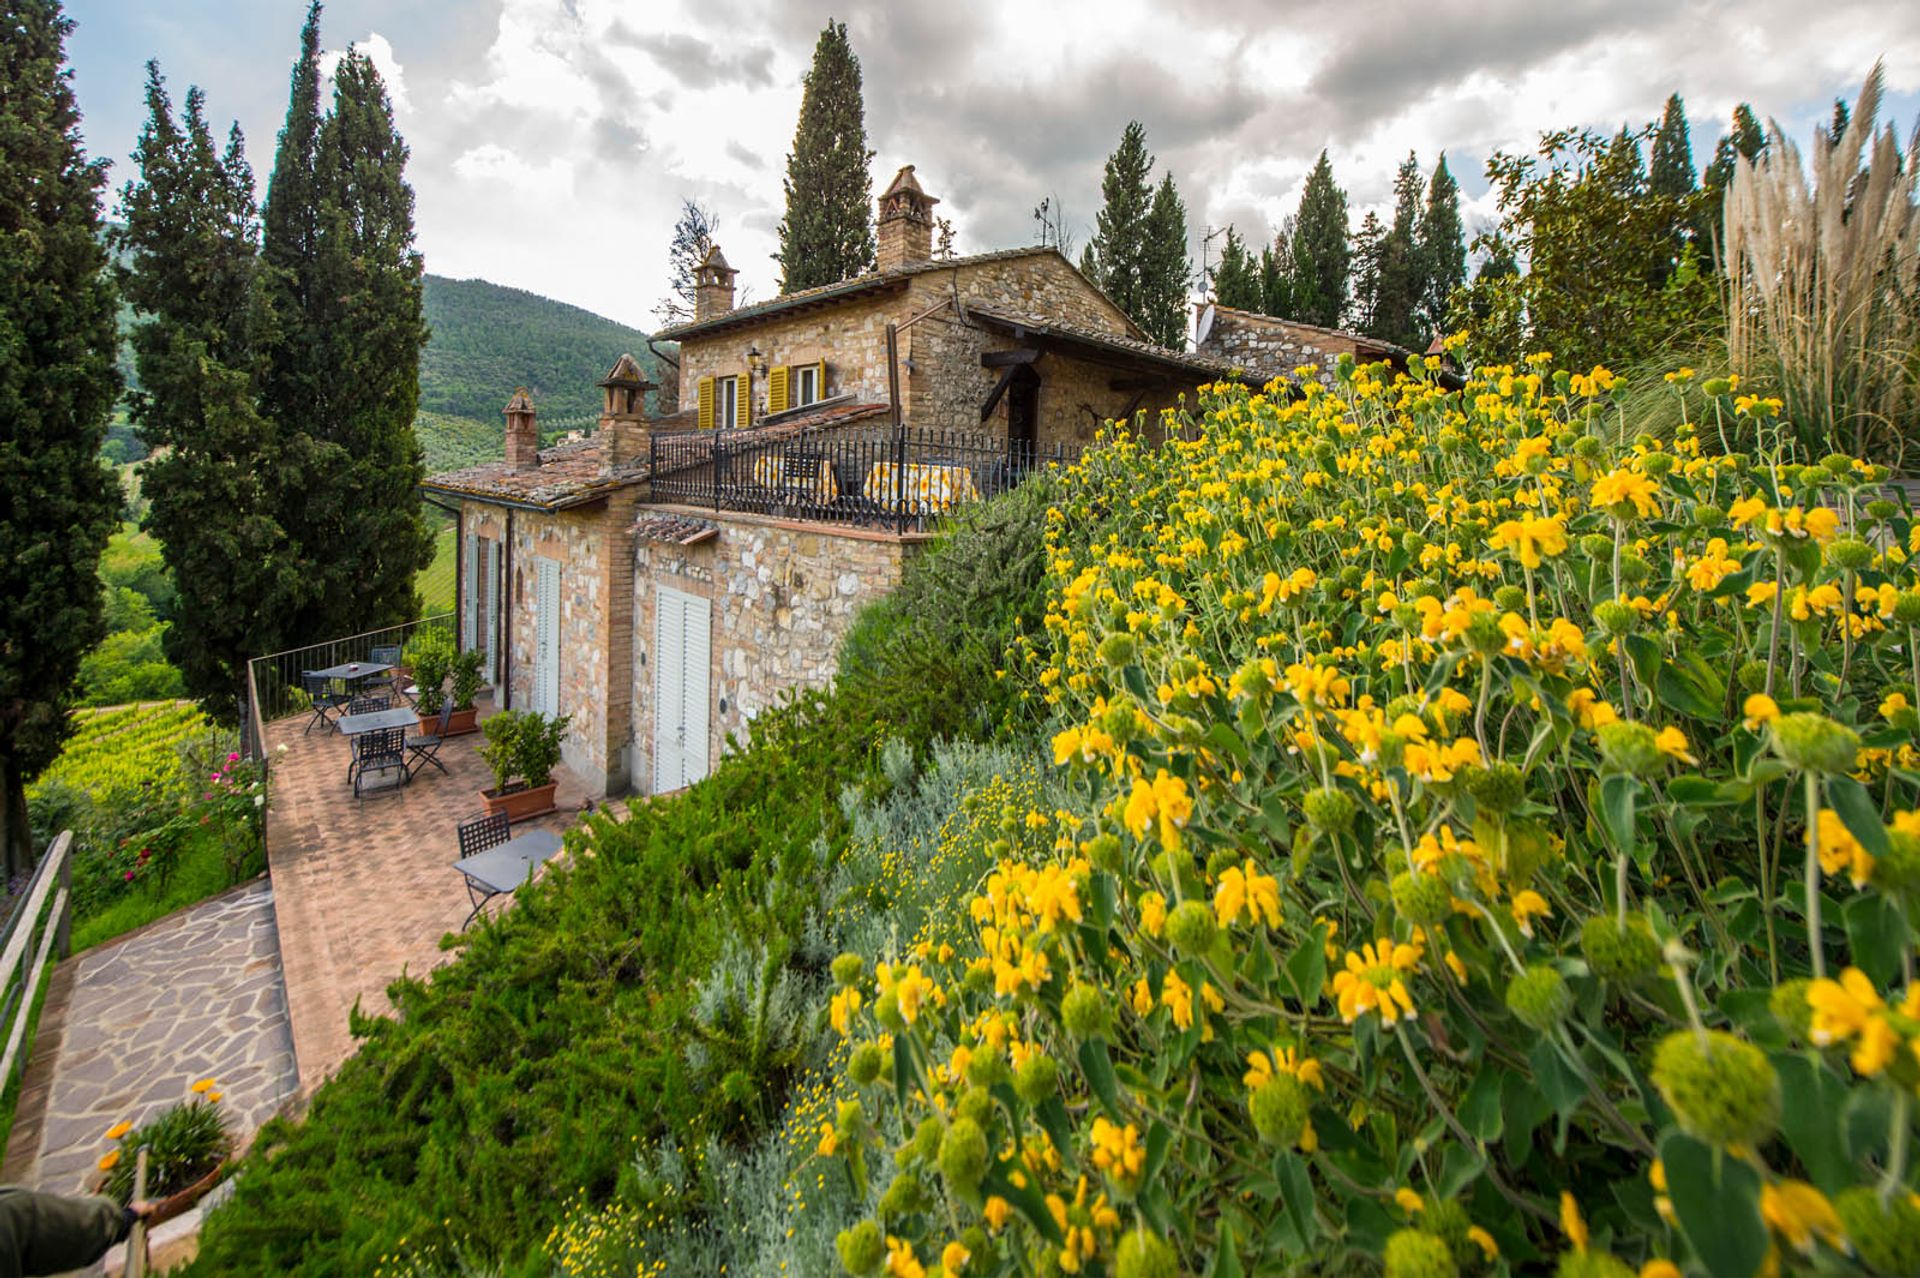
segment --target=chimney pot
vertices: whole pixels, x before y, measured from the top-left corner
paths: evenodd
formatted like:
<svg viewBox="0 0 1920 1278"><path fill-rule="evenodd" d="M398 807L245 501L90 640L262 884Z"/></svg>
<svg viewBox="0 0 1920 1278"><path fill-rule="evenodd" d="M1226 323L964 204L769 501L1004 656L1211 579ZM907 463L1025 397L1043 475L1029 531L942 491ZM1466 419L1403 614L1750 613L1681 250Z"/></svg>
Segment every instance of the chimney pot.
<svg viewBox="0 0 1920 1278"><path fill-rule="evenodd" d="M711 245L706 255L695 270L695 289L694 322L698 323L727 314L734 309L735 279L737 271L730 267L717 243Z"/></svg>
<svg viewBox="0 0 1920 1278"><path fill-rule="evenodd" d="M607 376L597 384L603 389L603 413L599 420L599 430L606 440L606 470L613 471L646 459L650 450L650 430L645 413L645 392L654 386L644 375L631 353L624 353Z"/></svg>
<svg viewBox="0 0 1920 1278"><path fill-rule="evenodd" d="M520 472L537 470L539 466L539 438L534 406L529 390L524 386L516 389L504 410L506 422L505 435L506 461L511 471Z"/></svg>
<svg viewBox="0 0 1920 1278"><path fill-rule="evenodd" d="M882 273L930 261L932 256L933 216L930 209L940 201L923 191L914 175L914 166L910 164L901 168L879 200L876 267Z"/></svg>

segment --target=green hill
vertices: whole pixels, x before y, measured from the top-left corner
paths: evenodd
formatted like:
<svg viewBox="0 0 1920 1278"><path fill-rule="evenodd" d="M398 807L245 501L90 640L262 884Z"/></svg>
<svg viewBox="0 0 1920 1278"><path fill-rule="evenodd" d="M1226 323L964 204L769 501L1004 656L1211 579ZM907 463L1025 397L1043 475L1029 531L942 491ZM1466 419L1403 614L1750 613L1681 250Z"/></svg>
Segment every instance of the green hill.
<svg viewBox="0 0 1920 1278"><path fill-rule="evenodd" d="M425 277L424 305L431 336L421 362L421 409L424 414L441 414L489 422L497 435L503 406L517 385L530 387L543 423L597 416L601 405L596 384L623 352L632 352L651 376L656 364L646 345L646 334L579 308L525 291L478 280L454 280L430 274Z"/></svg>

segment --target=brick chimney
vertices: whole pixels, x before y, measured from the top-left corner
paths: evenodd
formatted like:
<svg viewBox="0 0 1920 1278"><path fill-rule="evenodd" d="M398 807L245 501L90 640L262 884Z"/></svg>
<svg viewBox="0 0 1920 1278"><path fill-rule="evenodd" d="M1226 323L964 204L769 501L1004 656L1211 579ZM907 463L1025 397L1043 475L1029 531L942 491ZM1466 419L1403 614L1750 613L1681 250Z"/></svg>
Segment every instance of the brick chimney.
<svg viewBox="0 0 1920 1278"><path fill-rule="evenodd" d="M878 201L877 271L885 272L929 261L932 255L933 216L930 208L939 201L925 193L914 176L914 166L910 164L902 167Z"/></svg>
<svg viewBox="0 0 1920 1278"><path fill-rule="evenodd" d="M734 309L734 281L737 271L730 267L718 244L713 244L695 271L695 293L694 322L700 322L727 314Z"/></svg>
<svg viewBox="0 0 1920 1278"><path fill-rule="evenodd" d="M506 460L511 471L522 472L537 470L539 466L539 437L534 406L528 388L522 387L516 389L504 410L506 422L505 435Z"/></svg>
<svg viewBox="0 0 1920 1278"><path fill-rule="evenodd" d="M599 431L606 439L606 468L613 470L646 460L650 450L650 430L645 414L645 391L653 387L631 354L623 354L608 375L597 384L603 389L603 413L598 422Z"/></svg>

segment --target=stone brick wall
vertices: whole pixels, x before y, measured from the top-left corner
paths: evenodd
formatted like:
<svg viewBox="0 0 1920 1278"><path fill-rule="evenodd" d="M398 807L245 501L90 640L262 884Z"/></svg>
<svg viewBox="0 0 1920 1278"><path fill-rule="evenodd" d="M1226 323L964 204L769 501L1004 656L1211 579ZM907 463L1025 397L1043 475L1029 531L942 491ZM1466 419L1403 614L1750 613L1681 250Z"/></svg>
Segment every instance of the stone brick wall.
<svg viewBox="0 0 1920 1278"><path fill-rule="evenodd" d="M954 271L935 271L912 277L909 310L914 314L957 292L962 301L1050 318L1081 328L1124 336L1134 332L1122 312L1089 283L1080 272L1055 253L980 262Z"/></svg>
<svg viewBox="0 0 1920 1278"><path fill-rule="evenodd" d="M858 610L897 586L906 561L919 551L926 538L826 527L748 515L689 510L684 513L719 523L720 535L689 547L641 541L633 546L631 700L634 708L630 782L638 793L651 788L653 740L651 647L654 639L656 587L661 585L709 600L712 628L709 679L710 766L718 760L729 732L744 744L752 719L789 689L826 686L836 670L839 648Z"/></svg>
<svg viewBox="0 0 1920 1278"><path fill-rule="evenodd" d="M1357 337L1272 317L1213 305L1212 320L1198 346L1200 353L1229 360L1246 370L1250 378L1261 383L1280 376L1292 380L1293 370L1302 365L1317 365L1331 375L1341 355L1350 355L1363 362L1380 358L1388 352Z"/></svg>
<svg viewBox="0 0 1920 1278"><path fill-rule="evenodd" d="M775 315L748 326L682 342L679 403L683 412L697 408L699 381L708 376L748 375L748 349L757 348L765 358L762 369L752 375L752 413L755 423L766 415L766 367L784 364L795 365L824 360L828 366L823 398L851 392L863 400L877 402L887 399L885 324L908 319L904 289L788 317Z"/></svg>

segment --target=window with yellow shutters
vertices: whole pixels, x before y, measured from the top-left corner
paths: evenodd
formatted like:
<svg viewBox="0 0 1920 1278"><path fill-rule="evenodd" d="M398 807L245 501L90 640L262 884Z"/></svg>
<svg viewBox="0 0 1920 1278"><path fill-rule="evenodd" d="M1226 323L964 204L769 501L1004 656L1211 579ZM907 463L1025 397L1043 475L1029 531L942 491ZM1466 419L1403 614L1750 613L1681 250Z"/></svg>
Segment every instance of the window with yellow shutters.
<svg viewBox="0 0 1920 1278"><path fill-rule="evenodd" d="M785 411L790 407L789 392L791 370L786 366L775 366L769 370L767 385L767 410L770 415Z"/></svg>
<svg viewBox="0 0 1920 1278"><path fill-rule="evenodd" d="M709 376L700 378L697 387L697 427L702 430L712 430L715 425L715 378Z"/></svg>

